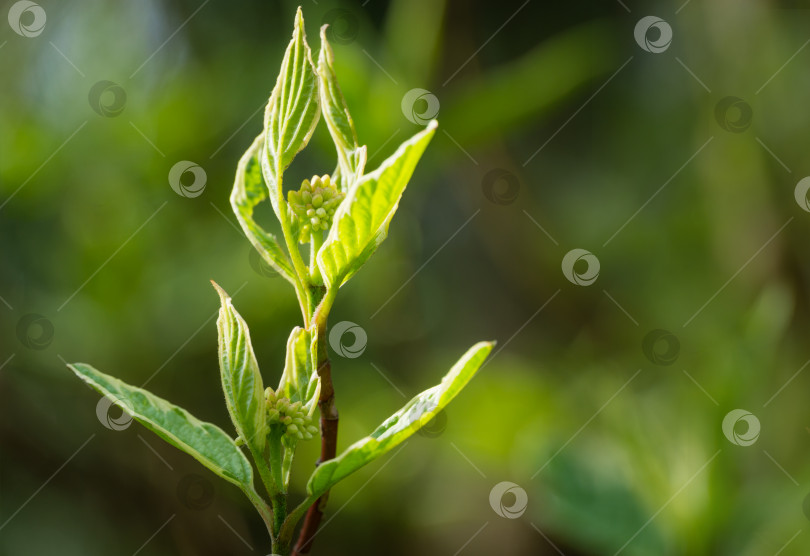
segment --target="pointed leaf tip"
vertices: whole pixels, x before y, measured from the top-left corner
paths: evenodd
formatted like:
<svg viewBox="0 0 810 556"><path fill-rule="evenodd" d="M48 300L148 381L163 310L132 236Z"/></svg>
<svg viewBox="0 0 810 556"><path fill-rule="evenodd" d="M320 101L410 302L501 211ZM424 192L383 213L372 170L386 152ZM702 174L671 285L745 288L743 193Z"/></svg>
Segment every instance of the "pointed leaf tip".
<svg viewBox="0 0 810 556"><path fill-rule="evenodd" d="M220 298L222 305L224 305L231 299L227 292L213 280L209 280L218 294Z"/></svg>

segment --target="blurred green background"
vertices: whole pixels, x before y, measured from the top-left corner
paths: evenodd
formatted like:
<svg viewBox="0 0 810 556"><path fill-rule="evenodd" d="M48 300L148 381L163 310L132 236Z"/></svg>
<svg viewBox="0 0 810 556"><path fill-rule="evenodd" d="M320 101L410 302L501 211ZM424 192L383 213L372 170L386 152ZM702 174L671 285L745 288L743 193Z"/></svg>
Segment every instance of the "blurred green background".
<svg viewBox="0 0 810 556"><path fill-rule="evenodd" d="M808 329L810 216L794 199L795 185L808 173L810 13L805 2L717 0L662 2L596 0L566 3L417 0L307 1L303 4L310 44L318 48L317 28L331 21L339 77L373 168L420 127L405 117L436 112L427 95L403 111L403 95L424 88L437 98L440 129L414 175L383 247L342 290L331 320L357 322L369 336L360 358L334 358L341 448L366 434L413 395L435 383L466 348L479 339L499 339L496 355L430 430L335 488L313 554L801 555L810 552ZM197 0L67 3L39 0L48 22L37 36L25 37L0 24L0 555L162 555L267 554L264 526L238 491L136 424L119 432L102 426L96 415L98 397L67 371L61 360L83 361L152 391L230 430L217 375L214 279L227 289L249 324L266 383L279 380L288 330L301 319L291 287L254 263L227 201L237 160L261 128L261 115L292 28L296 2ZM289 171L296 179L333 170L334 150L323 125ZM589 250L600 261L600 275L589 287L573 284L561 272L562 257L575 247ZM195 162L208 174L203 194L186 199L170 189L169 168L183 160ZM529 505L518 519L503 518L489 493L504 480L526 491ZM726 435L720 425L733 409L746 409L762 427L758 439L747 447L745 422ZM672 44L654 53L663 26L633 36L640 18L654 14L673 30ZM314 442L301 451L292 482L300 493L317 454ZM500 500L507 510L516 501L514 489Z"/></svg>

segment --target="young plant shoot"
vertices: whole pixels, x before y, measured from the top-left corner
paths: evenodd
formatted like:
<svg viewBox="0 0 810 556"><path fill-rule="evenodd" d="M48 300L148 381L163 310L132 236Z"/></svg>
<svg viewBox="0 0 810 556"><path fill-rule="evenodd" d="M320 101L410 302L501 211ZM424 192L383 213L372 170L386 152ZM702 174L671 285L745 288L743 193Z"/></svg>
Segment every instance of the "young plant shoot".
<svg viewBox="0 0 810 556"><path fill-rule="evenodd" d="M388 159L371 171L366 171L366 146L361 146L335 74L332 51L322 27L320 52L316 66L305 36L303 16L299 7L295 20L294 31L265 112L264 129L239 161L230 203L245 234L262 258L292 285L301 308L302 323L290 332L283 371L276 387L266 386L255 357L248 326L223 288L213 284L222 304L217 322L222 390L236 435L199 420L178 406L81 363L68 365L78 376L164 440L197 459L201 464L242 490L266 524L274 555L308 554L325 508L329 490L345 477L401 444L447 405L471 379L492 349L491 342L480 342L468 350L437 385L416 396L369 434L337 453L338 418L327 341L327 320L339 289L361 268L384 239L402 194L437 127L436 121L400 145ZM284 173L298 152L305 148L322 115L338 153L333 173L316 175L299 185L284 184ZM288 490L297 445L320 436L321 455L298 505L288 505ZM259 226L253 216L254 208L268 198L281 227L281 240Z"/></svg>

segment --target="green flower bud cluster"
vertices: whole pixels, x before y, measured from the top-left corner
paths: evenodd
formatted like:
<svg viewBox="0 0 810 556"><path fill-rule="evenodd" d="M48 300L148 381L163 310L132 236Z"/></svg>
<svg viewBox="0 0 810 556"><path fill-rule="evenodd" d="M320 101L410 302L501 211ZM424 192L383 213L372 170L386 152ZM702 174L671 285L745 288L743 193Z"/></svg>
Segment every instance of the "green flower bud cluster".
<svg viewBox="0 0 810 556"><path fill-rule="evenodd" d="M278 398L271 388L267 388L265 392L266 403L268 414L268 425L281 424L285 428L284 433L292 438L296 438L300 440L308 440L318 433L318 427L314 425L312 417L308 415L305 409L299 400L291 404L290 399L282 397Z"/></svg>
<svg viewBox="0 0 810 556"><path fill-rule="evenodd" d="M312 233L322 230L328 230L331 226L336 209L345 197L345 193L339 191L336 183L332 182L329 175L313 176L312 180L304 180L299 191L288 191L288 203L295 215L301 223L299 239L300 244L309 242Z"/></svg>

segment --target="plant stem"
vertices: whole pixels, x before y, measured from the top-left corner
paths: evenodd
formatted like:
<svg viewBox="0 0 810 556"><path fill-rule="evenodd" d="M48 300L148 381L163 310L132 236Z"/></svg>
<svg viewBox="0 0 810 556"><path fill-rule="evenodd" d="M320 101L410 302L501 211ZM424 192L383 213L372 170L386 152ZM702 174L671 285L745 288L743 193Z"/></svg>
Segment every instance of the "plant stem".
<svg viewBox="0 0 810 556"><path fill-rule="evenodd" d="M273 496L271 500L273 511L273 530L275 538L277 539L287 515L287 502L286 493L280 492Z"/></svg>
<svg viewBox="0 0 810 556"><path fill-rule="evenodd" d="M288 546L292 541L296 526L308 509L317 499L316 497L309 496L291 511L288 514L282 526L278 535L278 542Z"/></svg>
<svg viewBox="0 0 810 556"><path fill-rule="evenodd" d="M271 467L269 466L264 454L256 451L250 446L248 447L255 462L262 482L269 496L273 497L278 490L276 482L272 476Z"/></svg>
<svg viewBox="0 0 810 556"><path fill-rule="evenodd" d="M302 309L302 314L305 322L305 326L309 327L309 319L310 315L306 309L307 287L308 274L299 249L297 239L292 236L289 219L289 215L287 211L288 206L284 198L282 183L282 168L276 166L276 177L278 184L278 197L276 198L278 210L277 216L280 223L287 248L294 267L296 282L295 287L297 296Z"/></svg>
<svg viewBox="0 0 810 556"><path fill-rule="evenodd" d="M276 534L274 531L274 524L273 526L274 517L273 513L265 501L251 488L249 489L243 489L243 491L261 516L266 526L274 546L276 543Z"/></svg>
<svg viewBox="0 0 810 556"><path fill-rule="evenodd" d="M326 339L326 316L332 303L337 288L330 288L319 305L313 318L318 333L318 367L317 371L320 377L321 387L319 401L321 436L321 452L319 464L334 458L336 454L338 423L339 416L336 406ZM297 543L293 551L293 556L309 553L313 540L323 516L329 493L328 490L310 506L305 517Z"/></svg>

